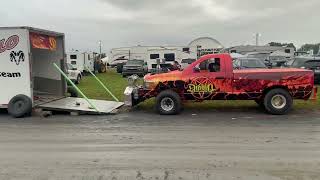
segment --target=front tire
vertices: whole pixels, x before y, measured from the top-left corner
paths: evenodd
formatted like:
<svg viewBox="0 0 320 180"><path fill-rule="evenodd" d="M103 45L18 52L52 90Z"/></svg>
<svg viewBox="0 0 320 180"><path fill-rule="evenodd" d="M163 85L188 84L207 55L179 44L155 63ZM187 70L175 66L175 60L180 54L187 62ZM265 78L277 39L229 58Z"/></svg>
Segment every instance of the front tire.
<svg viewBox="0 0 320 180"><path fill-rule="evenodd" d="M10 100L10 101L8 105L8 113L15 118L21 118L25 116L30 115L32 112L32 100L28 97L24 95L18 95L14 97Z"/></svg>
<svg viewBox="0 0 320 180"><path fill-rule="evenodd" d="M279 89L274 89L269 91L266 95L264 99L264 105L267 112L271 114L278 115L282 115L286 114L291 110L293 102L293 98L292 97L287 90L278 88Z"/></svg>
<svg viewBox="0 0 320 180"><path fill-rule="evenodd" d="M170 90L166 90L162 92L156 97L156 109L160 115L175 115L180 113L182 105L180 96L175 92Z"/></svg>

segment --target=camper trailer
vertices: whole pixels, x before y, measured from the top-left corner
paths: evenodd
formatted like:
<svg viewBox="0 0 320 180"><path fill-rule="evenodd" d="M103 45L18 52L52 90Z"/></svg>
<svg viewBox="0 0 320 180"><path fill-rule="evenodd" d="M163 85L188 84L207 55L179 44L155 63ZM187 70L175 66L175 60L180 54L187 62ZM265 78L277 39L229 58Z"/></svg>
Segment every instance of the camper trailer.
<svg viewBox="0 0 320 180"><path fill-rule="evenodd" d="M91 71L93 72L94 70L94 62L95 54L93 53L86 52L72 51L67 53L67 62L69 63L78 70L82 72L87 72L87 68Z"/></svg>

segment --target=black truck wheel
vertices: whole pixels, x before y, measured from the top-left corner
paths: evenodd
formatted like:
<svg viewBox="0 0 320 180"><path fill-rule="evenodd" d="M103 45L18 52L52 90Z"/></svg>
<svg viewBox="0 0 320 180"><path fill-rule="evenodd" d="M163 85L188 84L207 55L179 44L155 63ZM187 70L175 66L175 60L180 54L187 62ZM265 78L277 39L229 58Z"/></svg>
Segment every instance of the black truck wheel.
<svg viewBox="0 0 320 180"><path fill-rule="evenodd" d="M170 90L166 90L162 92L156 97L156 109L160 115L174 115L179 114L182 108L181 107L182 105L180 96L175 92Z"/></svg>
<svg viewBox="0 0 320 180"><path fill-rule="evenodd" d="M8 105L8 113L12 116L16 118L20 118L31 114L32 112L32 100L28 97L24 95L18 95L14 97L10 100L10 101Z"/></svg>
<svg viewBox="0 0 320 180"><path fill-rule="evenodd" d="M290 95L288 91L280 88L276 89L274 89L269 91L265 96L264 101L264 105L267 112L271 114L278 115L282 115L287 113L291 110L293 102L292 96Z"/></svg>

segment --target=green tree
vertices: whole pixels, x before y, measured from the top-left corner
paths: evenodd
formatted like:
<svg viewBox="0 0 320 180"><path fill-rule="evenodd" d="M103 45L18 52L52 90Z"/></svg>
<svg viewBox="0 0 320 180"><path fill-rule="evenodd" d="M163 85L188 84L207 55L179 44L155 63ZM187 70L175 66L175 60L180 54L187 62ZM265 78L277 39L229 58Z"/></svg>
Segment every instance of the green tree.
<svg viewBox="0 0 320 180"><path fill-rule="evenodd" d="M315 54L318 54L319 53L319 49L320 43L316 43L318 44L306 44L302 45L300 49L298 50L301 51L308 51L313 50L314 55Z"/></svg>

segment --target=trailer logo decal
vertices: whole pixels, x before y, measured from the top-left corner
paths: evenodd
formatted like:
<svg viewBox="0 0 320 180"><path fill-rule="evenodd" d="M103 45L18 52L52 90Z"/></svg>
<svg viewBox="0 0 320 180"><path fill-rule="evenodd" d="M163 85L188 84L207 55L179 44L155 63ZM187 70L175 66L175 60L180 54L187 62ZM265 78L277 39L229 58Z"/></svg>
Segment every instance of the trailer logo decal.
<svg viewBox="0 0 320 180"><path fill-rule="evenodd" d="M11 36L7 39L8 40L2 39L0 41L0 53L2 53L6 51L7 50L11 50L13 49L18 45L19 41L19 36L15 35Z"/></svg>
<svg viewBox="0 0 320 180"><path fill-rule="evenodd" d="M15 62L17 66L18 64L19 66L20 62L24 62L25 58L23 51L17 51L19 52L12 51L10 54L10 58L11 62Z"/></svg>
<svg viewBox="0 0 320 180"><path fill-rule="evenodd" d="M4 77L17 78L21 77L21 73L19 72L0 72L0 77Z"/></svg>

